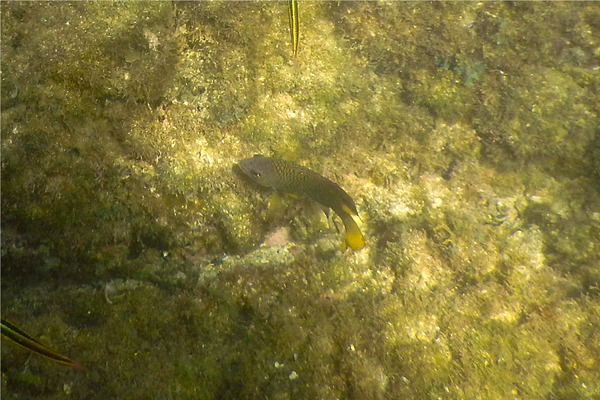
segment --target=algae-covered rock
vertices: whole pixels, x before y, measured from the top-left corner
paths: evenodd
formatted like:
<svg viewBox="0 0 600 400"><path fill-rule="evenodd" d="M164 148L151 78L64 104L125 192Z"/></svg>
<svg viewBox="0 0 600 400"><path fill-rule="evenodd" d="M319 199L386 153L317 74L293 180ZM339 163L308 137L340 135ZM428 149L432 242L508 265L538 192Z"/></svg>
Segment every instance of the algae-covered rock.
<svg viewBox="0 0 600 400"><path fill-rule="evenodd" d="M497 399L598 398L600 394L600 256L600 147L598 105L599 8L593 3L520 3L299 2L300 40L297 58L292 55L286 2L5 2L1 3L2 315L42 342L85 365L85 371L71 370L8 343L2 345L2 396L7 398L350 399ZM260 191L235 174L234 164L255 154L279 157L304 166L339 184L356 201L367 246L358 252L340 250L344 225L308 199L285 199L277 210L268 191Z"/></svg>

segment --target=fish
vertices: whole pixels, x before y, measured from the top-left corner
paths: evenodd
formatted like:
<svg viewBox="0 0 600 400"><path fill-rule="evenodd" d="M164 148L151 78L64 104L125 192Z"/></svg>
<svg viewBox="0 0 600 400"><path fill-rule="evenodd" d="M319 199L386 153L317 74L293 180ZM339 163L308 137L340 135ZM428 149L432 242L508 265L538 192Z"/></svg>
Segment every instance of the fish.
<svg viewBox="0 0 600 400"><path fill-rule="evenodd" d="M290 29L293 55L295 59L298 53L299 33L298 7L298 0L288 0L288 9Z"/></svg>
<svg viewBox="0 0 600 400"><path fill-rule="evenodd" d="M60 364L69 366L75 369L81 370L85 369L80 363L51 349L17 327L13 324L4 319L1 319L1 331L2 335L19 345L33 352L48 358Z"/></svg>
<svg viewBox="0 0 600 400"><path fill-rule="evenodd" d="M458 163L457 159L453 158L455 159L452 159L449 165L445 171L443 172L442 176L444 180L450 180L453 172Z"/></svg>
<svg viewBox="0 0 600 400"><path fill-rule="evenodd" d="M353 216L358 216L358 212L354 201L339 185L309 169L277 158L260 155L254 155L253 157L239 161L237 165L242 173L251 181L262 187L279 192L291 194L296 196L309 198L325 207L331 208L341 219L344 225L346 232L344 244L355 250L361 250L365 245L365 239Z"/></svg>

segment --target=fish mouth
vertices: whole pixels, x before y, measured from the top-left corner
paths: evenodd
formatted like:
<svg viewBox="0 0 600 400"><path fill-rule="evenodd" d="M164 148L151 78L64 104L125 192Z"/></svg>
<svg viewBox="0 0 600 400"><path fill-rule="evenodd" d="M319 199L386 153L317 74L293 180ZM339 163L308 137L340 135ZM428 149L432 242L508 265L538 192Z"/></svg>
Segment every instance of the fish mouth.
<svg viewBox="0 0 600 400"><path fill-rule="evenodd" d="M237 176L244 182L252 187L257 190L264 191L268 191L268 189L261 185L252 178L250 173L248 169L241 165L239 165L243 163L237 163L232 166L232 172Z"/></svg>
<svg viewBox="0 0 600 400"><path fill-rule="evenodd" d="M239 177L244 180L248 180L251 181L250 175L248 171L242 166L238 163L237 163L232 166L232 172Z"/></svg>

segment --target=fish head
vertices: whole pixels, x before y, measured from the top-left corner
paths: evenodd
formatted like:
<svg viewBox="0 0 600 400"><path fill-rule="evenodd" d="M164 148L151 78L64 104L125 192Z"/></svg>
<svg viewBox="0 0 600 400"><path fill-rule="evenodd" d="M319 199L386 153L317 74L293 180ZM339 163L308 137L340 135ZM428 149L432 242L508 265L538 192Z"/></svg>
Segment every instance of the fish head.
<svg viewBox="0 0 600 400"><path fill-rule="evenodd" d="M281 179L279 171L275 167L273 159L260 155L256 155L251 158L241 160L238 164L239 169L251 180L261 186L268 188L276 188L277 182Z"/></svg>

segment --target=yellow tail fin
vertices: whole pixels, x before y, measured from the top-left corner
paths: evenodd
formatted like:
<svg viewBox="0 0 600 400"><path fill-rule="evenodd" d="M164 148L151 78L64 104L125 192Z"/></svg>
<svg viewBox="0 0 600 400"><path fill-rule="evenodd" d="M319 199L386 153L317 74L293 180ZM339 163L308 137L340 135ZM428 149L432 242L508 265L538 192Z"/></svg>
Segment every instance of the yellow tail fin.
<svg viewBox="0 0 600 400"><path fill-rule="evenodd" d="M365 246L365 242L364 237L358 226L350 214L342 214L341 218L344 224L346 232L345 240L345 244L349 246L352 250L360 250Z"/></svg>

